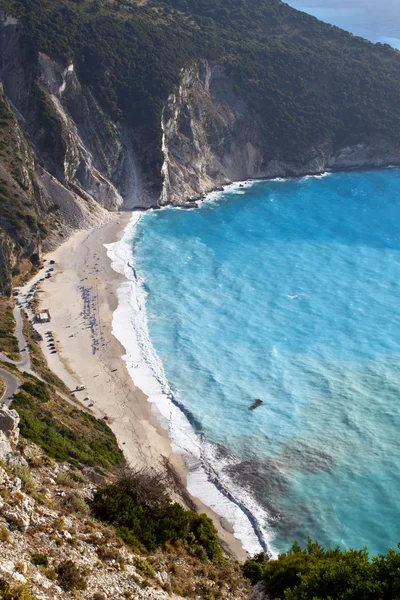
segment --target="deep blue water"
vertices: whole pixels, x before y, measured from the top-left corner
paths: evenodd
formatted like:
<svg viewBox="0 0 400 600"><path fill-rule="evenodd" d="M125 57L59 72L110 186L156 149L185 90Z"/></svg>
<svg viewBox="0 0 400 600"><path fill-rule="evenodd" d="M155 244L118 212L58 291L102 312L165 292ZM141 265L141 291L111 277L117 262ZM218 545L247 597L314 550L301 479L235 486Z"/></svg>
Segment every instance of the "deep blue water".
<svg viewBox="0 0 400 600"><path fill-rule="evenodd" d="M135 240L134 259L138 273L146 280L149 326L152 342L163 362L166 375L177 399L188 409L194 426L209 441L217 445L234 490L248 489L271 516L267 527L274 533L273 547L284 551L295 538L304 541L308 534L325 544L358 547L367 544L372 552L385 551L400 540L399 500L400 465L400 169L338 173L319 178L263 182L225 192L219 200L194 211L168 209L145 214L139 224ZM256 397L264 401L253 413L248 407Z"/></svg>
<svg viewBox="0 0 400 600"><path fill-rule="evenodd" d="M313 15L321 20L337 26L374 42L387 43L400 50L400 8L398 0L342 0L287 0L288 5Z"/></svg>

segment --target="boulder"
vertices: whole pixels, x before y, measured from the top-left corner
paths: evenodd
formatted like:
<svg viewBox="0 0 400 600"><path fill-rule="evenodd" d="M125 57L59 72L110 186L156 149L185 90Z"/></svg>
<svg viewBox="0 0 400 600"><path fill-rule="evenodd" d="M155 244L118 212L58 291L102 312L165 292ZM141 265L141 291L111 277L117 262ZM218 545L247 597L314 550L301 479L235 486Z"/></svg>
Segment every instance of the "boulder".
<svg viewBox="0 0 400 600"><path fill-rule="evenodd" d="M30 523L30 519L28 515L24 512L15 508L14 510L4 511L3 514L4 518L16 528L22 532L26 532L29 527Z"/></svg>
<svg viewBox="0 0 400 600"><path fill-rule="evenodd" d="M91 482L96 485L106 485L107 481L106 477L96 472L93 468L89 467L85 467L82 472L87 479Z"/></svg>
<svg viewBox="0 0 400 600"><path fill-rule="evenodd" d="M262 583L260 583L255 586L254 586L252 591L248 597L247 600L270 600L268 595L265 593L264 588Z"/></svg>
<svg viewBox="0 0 400 600"><path fill-rule="evenodd" d="M27 583L27 579L23 575L16 571L15 567L13 562L2 558L0 565L0 575L7 578L7 579L11 578L14 583L18 583L23 584Z"/></svg>
<svg viewBox="0 0 400 600"><path fill-rule="evenodd" d="M15 444L18 442L19 432L18 426L20 419L18 414L15 410L11 409L4 405L1 405L0 410L0 431L4 433L11 443Z"/></svg>

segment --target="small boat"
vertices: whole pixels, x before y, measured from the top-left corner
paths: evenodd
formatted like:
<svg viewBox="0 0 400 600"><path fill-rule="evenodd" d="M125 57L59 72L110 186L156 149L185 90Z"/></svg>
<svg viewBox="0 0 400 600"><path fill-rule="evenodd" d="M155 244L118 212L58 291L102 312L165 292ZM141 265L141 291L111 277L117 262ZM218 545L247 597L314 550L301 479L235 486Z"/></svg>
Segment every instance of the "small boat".
<svg viewBox="0 0 400 600"><path fill-rule="evenodd" d="M263 403L263 401L259 399L256 399L251 405L249 408L249 410L254 410L258 407Z"/></svg>

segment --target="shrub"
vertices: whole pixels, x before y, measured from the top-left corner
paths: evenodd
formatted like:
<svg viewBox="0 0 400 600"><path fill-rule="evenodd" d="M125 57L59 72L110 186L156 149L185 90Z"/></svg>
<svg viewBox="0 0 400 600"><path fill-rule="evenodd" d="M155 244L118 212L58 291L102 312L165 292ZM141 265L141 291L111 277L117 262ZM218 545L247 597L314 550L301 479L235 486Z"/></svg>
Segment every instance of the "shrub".
<svg viewBox="0 0 400 600"><path fill-rule="evenodd" d="M70 474L72 478L75 482L79 484L80 483L84 484L86 481L86 479L82 473L78 470L72 470Z"/></svg>
<svg viewBox="0 0 400 600"><path fill-rule="evenodd" d="M253 585L255 585L263 580L264 570L265 566L269 559L269 555L263 554L265 553L260 553L252 558L247 560L244 564L242 568L243 574L246 578L250 580Z"/></svg>
<svg viewBox="0 0 400 600"><path fill-rule="evenodd" d="M72 409L58 397L56 403L54 397L47 402L48 387L43 391L45 384L35 379L34 382L28 382L27 387L15 394L12 405L20 415L20 432L22 436L40 446L49 457L59 462L68 461L76 466L82 464L109 469L110 467L124 462L123 454L119 448L114 434L104 421L98 419L77 409Z"/></svg>
<svg viewBox="0 0 400 600"><path fill-rule="evenodd" d="M63 589L67 591L78 590L82 590L86 589L86 582L82 570L77 567L75 563L71 560L66 560L59 564L56 570L58 576L58 580L59 584Z"/></svg>
<svg viewBox="0 0 400 600"><path fill-rule="evenodd" d="M65 506L74 512L83 515L89 515L89 507L82 496L78 493L72 493L65 501Z"/></svg>
<svg viewBox="0 0 400 600"><path fill-rule="evenodd" d="M45 554L37 553L32 553L31 556L31 560L34 565L38 566L42 566L46 568L48 567L48 559L46 555Z"/></svg>
<svg viewBox="0 0 400 600"><path fill-rule="evenodd" d="M101 561L111 561L113 560L121 564L123 563L122 557L118 549L111 546L100 546L96 551L96 552Z"/></svg>
<svg viewBox="0 0 400 600"><path fill-rule="evenodd" d="M138 572L144 577L153 577L154 575L154 570L151 566L145 559L138 557L137 557L135 561L136 567Z"/></svg>
<svg viewBox="0 0 400 600"><path fill-rule="evenodd" d="M325 550L316 542L309 541L303 550L296 541L288 552L282 554L275 560L264 560L260 555L244 564L242 572L252 577L253 583L258 579L260 567L266 594L273 600L284 598L288 600L312 600L329 598L333 600L361 600L394 599L400 597L400 553L390 549L387 555L378 555L369 560L368 553L365 548L359 551L351 549L343 551L338 548Z"/></svg>
<svg viewBox="0 0 400 600"><path fill-rule="evenodd" d="M12 586L2 578L0 580L0 596L2 600L35 600L31 593L27 584L22 585Z"/></svg>
<svg viewBox="0 0 400 600"><path fill-rule="evenodd" d="M46 402L50 399L50 395L46 383L36 379L35 382L26 382L22 384L21 388L30 395L33 396L42 402Z"/></svg>
<svg viewBox="0 0 400 600"><path fill-rule="evenodd" d="M197 544L203 547L207 553L209 559L213 561L220 560L222 559L222 553L218 543L218 540L216 536L214 526L212 520L204 514L191 513L191 519L190 528L195 537Z"/></svg>
<svg viewBox="0 0 400 600"><path fill-rule="evenodd" d="M50 580L53 581L57 580L57 573L52 569L45 569L44 572L45 576Z"/></svg>
<svg viewBox="0 0 400 600"><path fill-rule="evenodd" d="M62 471L57 474L56 481L57 484L66 487L74 488L76 487L76 483L74 479L70 473L68 472Z"/></svg>
<svg viewBox="0 0 400 600"><path fill-rule="evenodd" d="M185 510L178 504L171 501L166 491L165 479L155 472L143 471L135 471L131 469L125 469L120 476L118 482L98 489L95 498L93 505L94 512L98 517L111 523L117 527L117 534L127 543L137 548L144 547L147 551L151 551L162 544L184 540L187 545L194 548L203 547L209 560L219 560L222 556L212 521L205 515L198 515L192 511Z"/></svg>
<svg viewBox="0 0 400 600"><path fill-rule="evenodd" d="M31 491L34 487L34 482L31 473L29 469L26 465L18 465L18 464L14 466L14 472L17 477L21 480L22 486L23 491Z"/></svg>
<svg viewBox="0 0 400 600"><path fill-rule="evenodd" d="M0 542L7 543L10 541L10 534L8 528L4 525L0 525Z"/></svg>

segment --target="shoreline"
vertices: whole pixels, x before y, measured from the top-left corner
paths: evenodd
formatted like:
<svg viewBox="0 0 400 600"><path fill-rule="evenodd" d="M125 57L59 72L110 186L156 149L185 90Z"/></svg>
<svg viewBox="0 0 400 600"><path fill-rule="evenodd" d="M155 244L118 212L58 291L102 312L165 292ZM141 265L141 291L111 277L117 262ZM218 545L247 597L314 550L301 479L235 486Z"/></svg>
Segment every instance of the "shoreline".
<svg viewBox="0 0 400 600"><path fill-rule="evenodd" d="M124 276L125 280L118 289L118 306L113 315L113 333L125 349L124 361L133 380L147 396L154 409L158 421L167 433L174 452L182 458L187 468L187 476L185 489L222 519L223 528L229 522L229 529L240 542L245 551L252 555L263 550L273 552L261 523L265 522L267 515L247 491L241 490L239 497L232 488L232 484L218 467L213 443L209 443L194 431L190 410L179 402L170 386L164 371L164 365L153 345L149 332L147 312L147 294L145 282L137 273L132 264L135 259L133 250L135 246L136 228L142 216L140 213L135 219L134 215L126 227L121 241L111 244L106 244L107 252L114 270ZM217 201L221 195L209 195L209 202ZM241 184L241 187L251 187L253 182ZM226 190L238 188L238 185L233 184Z"/></svg>
<svg viewBox="0 0 400 600"><path fill-rule="evenodd" d="M183 457L173 451L168 433L162 426L145 394L135 385L123 359L125 350L113 333L113 315L118 306L118 290L126 280L124 276L113 269L105 246L120 241L132 216L132 212L111 213L107 221L95 229L79 231L46 257L56 261L53 278L44 280L40 288L39 301L41 309L50 309L51 323L34 325L43 336L50 329L53 333L58 353L51 355L44 340L41 346L50 369L57 374L71 390L82 384L86 388L75 395L82 405L88 406L97 418L106 417L128 462L139 467L143 466L164 469L166 460L171 465L179 480L181 499L190 498L197 511L205 513L213 519L220 540L225 550L239 560L245 560L248 555L224 518L219 516L187 491L187 477L189 472L184 463ZM41 276L41 272L29 282L28 287Z"/></svg>

